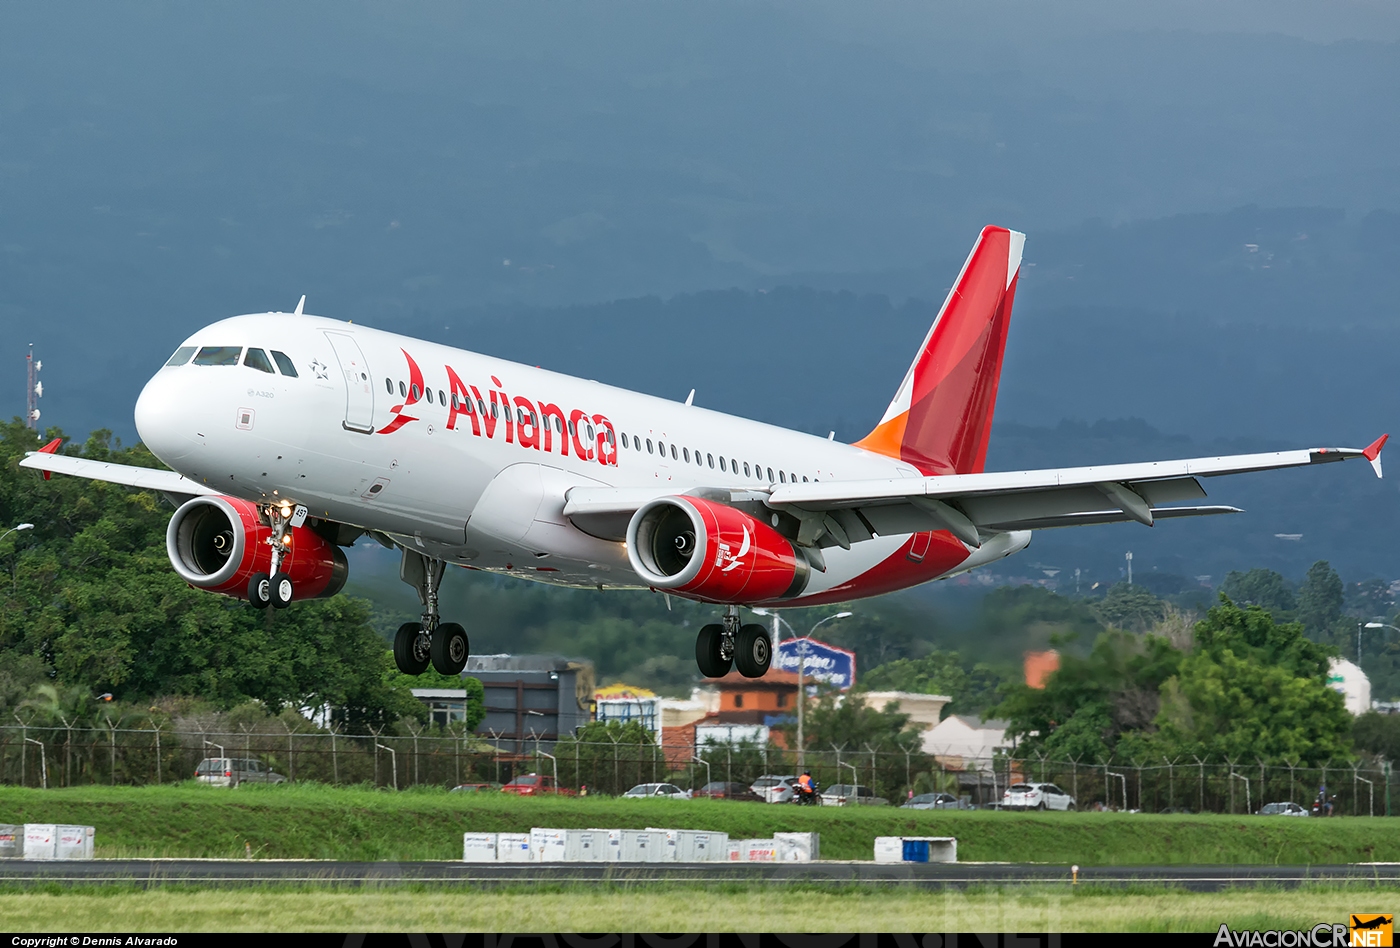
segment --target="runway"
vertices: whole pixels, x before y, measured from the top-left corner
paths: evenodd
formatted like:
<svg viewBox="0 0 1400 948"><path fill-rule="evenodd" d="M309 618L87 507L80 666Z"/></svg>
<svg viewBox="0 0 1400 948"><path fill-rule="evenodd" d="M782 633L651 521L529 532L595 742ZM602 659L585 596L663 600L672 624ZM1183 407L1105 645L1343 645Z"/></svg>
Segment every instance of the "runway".
<svg viewBox="0 0 1400 948"><path fill-rule="evenodd" d="M938 890L987 885L1069 886L1074 884L1069 865L989 863L931 864L878 864L870 862L831 862L772 864L695 863L686 864L602 863L467 864L459 862L353 862L286 860L115 859L59 862L0 861L0 887L61 886L133 886L141 888L188 885L206 887L305 885L387 888L405 885L485 888L588 885L713 884L867 886L905 886ZM1323 866L1129 866L1081 867L1077 884L1099 886L1160 885L1201 892L1263 885L1290 888L1305 884L1343 884L1400 887L1400 864L1355 864Z"/></svg>

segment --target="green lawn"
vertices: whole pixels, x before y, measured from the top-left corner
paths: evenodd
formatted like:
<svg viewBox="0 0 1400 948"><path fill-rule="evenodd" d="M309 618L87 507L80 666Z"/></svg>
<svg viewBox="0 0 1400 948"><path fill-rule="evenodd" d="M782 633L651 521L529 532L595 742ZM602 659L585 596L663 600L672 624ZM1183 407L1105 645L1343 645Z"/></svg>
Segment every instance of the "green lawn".
<svg viewBox="0 0 1400 948"><path fill-rule="evenodd" d="M956 835L961 861L1026 861L1096 865L1247 863L1310 864L1400 860L1400 818L1336 818L1328 820L1216 816L1164 816L1135 814L908 811L895 808L808 808L729 801L624 800L613 798L521 798L497 794L450 794L438 789L399 792L302 784L230 789L189 784L157 787L63 789L0 788L0 823L53 822L94 825L97 856L244 857L249 846L256 857L361 860L459 859L463 831L527 831L533 826L564 828L694 828L728 832L731 838L764 837L776 831L820 831L822 856L829 859L871 859L877 835Z"/></svg>
<svg viewBox="0 0 1400 948"><path fill-rule="evenodd" d="M562 892L477 892L466 898L460 891L280 891L273 889L120 891L0 894L0 928L12 932L50 931L58 919L63 933L127 931L281 931L565 931L608 932L635 927L638 919L648 931L866 931L933 932L1000 931L1215 932L1222 921L1237 929L1309 929L1320 922L1344 922L1351 911L1394 911L1400 892L1393 889L1254 890L1196 894L1166 890L1121 892L1049 890L1032 887L932 894L912 889L784 890L780 895L760 887L719 889L661 887L643 890L592 887Z"/></svg>

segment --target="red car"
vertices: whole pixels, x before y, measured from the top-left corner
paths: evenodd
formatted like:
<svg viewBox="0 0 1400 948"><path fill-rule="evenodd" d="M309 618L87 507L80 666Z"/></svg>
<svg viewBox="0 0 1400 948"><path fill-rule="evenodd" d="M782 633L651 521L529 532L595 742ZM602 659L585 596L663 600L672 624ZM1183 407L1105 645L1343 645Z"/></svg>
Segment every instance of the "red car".
<svg viewBox="0 0 1400 948"><path fill-rule="evenodd" d="M566 795L576 795L576 791L566 788L558 787L553 776L533 773L516 777L508 783L501 787L501 792L525 796L551 793Z"/></svg>

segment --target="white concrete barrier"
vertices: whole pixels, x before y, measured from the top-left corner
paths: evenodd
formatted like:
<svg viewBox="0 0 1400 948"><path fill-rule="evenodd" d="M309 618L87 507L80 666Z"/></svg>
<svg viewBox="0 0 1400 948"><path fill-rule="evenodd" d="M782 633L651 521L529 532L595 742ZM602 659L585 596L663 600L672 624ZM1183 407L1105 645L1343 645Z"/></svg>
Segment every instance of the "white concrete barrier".
<svg viewBox="0 0 1400 948"><path fill-rule="evenodd" d="M621 862L661 862L666 860L666 840L664 831L646 830L631 830L623 829L621 833Z"/></svg>
<svg viewBox="0 0 1400 948"><path fill-rule="evenodd" d="M95 831L93 827L67 824L25 824L22 858L32 860L62 860L93 859Z"/></svg>
<svg viewBox="0 0 1400 948"><path fill-rule="evenodd" d="M919 862L936 862L951 863L957 861L957 842L955 837L876 837L874 848L874 861L878 863Z"/></svg>
<svg viewBox="0 0 1400 948"><path fill-rule="evenodd" d="M810 862L819 859L819 832L774 832L774 838L777 848L777 860L783 862Z"/></svg>
<svg viewBox="0 0 1400 948"><path fill-rule="evenodd" d="M471 863L490 862L497 862L497 845L498 833L463 833L463 861Z"/></svg>
<svg viewBox="0 0 1400 948"><path fill-rule="evenodd" d="M530 834L508 833L500 833L497 839L497 862L534 862Z"/></svg>
<svg viewBox="0 0 1400 948"><path fill-rule="evenodd" d="M778 853L777 843L775 839L746 839L737 841L730 841L726 847L728 860L742 862L776 862Z"/></svg>
<svg viewBox="0 0 1400 948"><path fill-rule="evenodd" d="M0 824L0 859L13 858L19 858L23 856L24 830L23 824Z"/></svg>
<svg viewBox="0 0 1400 948"><path fill-rule="evenodd" d="M621 861L621 847L622 831L618 829L608 829L590 828L585 832L604 834L603 843L605 847L602 857L602 861Z"/></svg>

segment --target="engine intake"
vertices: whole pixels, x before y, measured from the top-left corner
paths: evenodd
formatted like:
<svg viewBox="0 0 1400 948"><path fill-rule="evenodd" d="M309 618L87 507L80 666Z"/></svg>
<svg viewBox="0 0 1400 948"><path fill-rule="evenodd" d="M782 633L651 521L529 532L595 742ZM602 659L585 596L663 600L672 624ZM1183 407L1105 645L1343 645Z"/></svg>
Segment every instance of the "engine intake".
<svg viewBox="0 0 1400 948"><path fill-rule="evenodd" d="M800 596L810 577L809 564L792 543L767 524L734 507L696 497L674 496L655 499L638 509L628 525L627 550L630 564L643 581L653 588L669 590L706 601L725 604L751 604Z"/></svg>
<svg viewBox="0 0 1400 948"><path fill-rule="evenodd" d="M186 502L174 513L167 530L167 554L176 573L190 585L213 592L246 599L248 584L254 573L271 571L271 550L266 541L273 533L255 504L235 498L217 495L196 497ZM286 547L280 568L292 578L294 600L330 597L341 591L348 575L348 562L340 548L305 526L291 529L291 544Z"/></svg>

